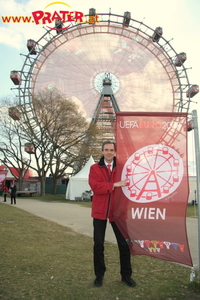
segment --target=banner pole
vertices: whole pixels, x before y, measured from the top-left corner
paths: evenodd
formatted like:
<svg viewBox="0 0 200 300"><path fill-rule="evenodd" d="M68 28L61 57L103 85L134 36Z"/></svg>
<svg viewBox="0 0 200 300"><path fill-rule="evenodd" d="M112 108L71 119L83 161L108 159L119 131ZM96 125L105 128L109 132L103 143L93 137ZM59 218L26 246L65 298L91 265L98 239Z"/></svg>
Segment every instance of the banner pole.
<svg viewBox="0 0 200 300"><path fill-rule="evenodd" d="M200 155L199 138L198 123L197 110L193 110L192 112L193 118L194 132L195 148L196 166L196 195L198 210L198 270L199 268L198 275L199 280L200 278L200 186L199 182L200 174Z"/></svg>

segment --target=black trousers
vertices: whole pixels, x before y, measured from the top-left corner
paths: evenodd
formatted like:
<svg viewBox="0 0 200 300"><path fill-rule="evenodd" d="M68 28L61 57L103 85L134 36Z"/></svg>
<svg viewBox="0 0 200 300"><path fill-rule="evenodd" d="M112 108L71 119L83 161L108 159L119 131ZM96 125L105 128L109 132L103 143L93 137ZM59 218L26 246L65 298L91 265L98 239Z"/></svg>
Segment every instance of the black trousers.
<svg viewBox="0 0 200 300"><path fill-rule="evenodd" d="M12 196L11 194L11 204L13 204L13 200L15 205L16 203L16 196Z"/></svg>
<svg viewBox="0 0 200 300"><path fill-rule="evenodd" d="M93 218L94 236L94 246L93 250L94 260L94 271L96 276L104 276L106 269L104 257L104 249L105 233L107 224L107 220L101 220ZM123 276L131 276L132 272L131 263L131 259L130 250L128 245L125 239L118 228L115 222L110 222L111 225L115 234L118 246L120 257L120 274Z"/></svg>

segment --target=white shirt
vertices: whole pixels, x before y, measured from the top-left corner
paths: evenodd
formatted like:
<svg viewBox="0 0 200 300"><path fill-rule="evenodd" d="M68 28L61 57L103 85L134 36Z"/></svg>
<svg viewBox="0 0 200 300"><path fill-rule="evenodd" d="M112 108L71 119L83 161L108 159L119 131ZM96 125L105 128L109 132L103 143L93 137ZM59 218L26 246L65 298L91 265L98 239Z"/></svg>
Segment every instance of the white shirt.
<svg viewBox="0 0 200 300"><path fill-rule="evenodd" d="M111 163L107 163L104 159L104 162L107 168L108 168L108 165L112 165L110 167L111 172L113 168L113 160Z"/></svg>

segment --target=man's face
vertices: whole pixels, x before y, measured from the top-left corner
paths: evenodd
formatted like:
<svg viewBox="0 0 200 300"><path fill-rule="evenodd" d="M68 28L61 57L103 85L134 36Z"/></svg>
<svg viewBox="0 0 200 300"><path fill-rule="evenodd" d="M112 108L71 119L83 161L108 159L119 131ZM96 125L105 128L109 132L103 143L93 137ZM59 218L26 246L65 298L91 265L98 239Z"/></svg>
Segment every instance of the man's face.
<svg viewBox="0 0 200 300"><path fill-rule="evenodd" d="M107 163L111 163L112 162L114 157L116 154L115 149L113 144L105 144L102 153L104 156L105 160Z"/></svg>

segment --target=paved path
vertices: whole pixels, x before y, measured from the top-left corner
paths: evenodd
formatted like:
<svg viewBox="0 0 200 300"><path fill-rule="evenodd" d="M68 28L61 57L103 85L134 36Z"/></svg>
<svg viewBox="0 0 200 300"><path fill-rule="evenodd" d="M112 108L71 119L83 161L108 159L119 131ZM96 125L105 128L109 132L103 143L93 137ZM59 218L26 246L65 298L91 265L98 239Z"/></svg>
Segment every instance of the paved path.
<svg viewBox="0 0 200 300"><path fill-rule="evenodd" d="M17 203L16 207L26 211L30 213L43 218L57 223L64 226L68 227L79 233L87 235L93 237L93 230L91 214L91 209L82 206L77 204L75 205L68 203L64 203L44 202L36 200L29 198L25 198L17 198ZM188 238L189 244L194 266L196 267L198 264L198 223L197 219L191 218L187 218L187 226ZM106 240L113 243L117 243L114 234L110 225L108 224L106 232ZM10 199L7 199L7 202L4 204L10 204Z"/></svg>

